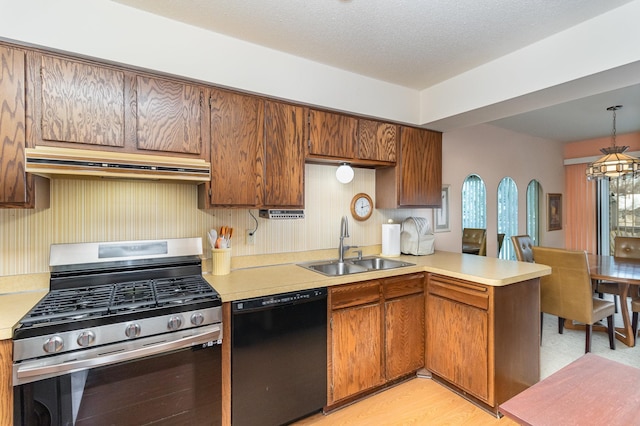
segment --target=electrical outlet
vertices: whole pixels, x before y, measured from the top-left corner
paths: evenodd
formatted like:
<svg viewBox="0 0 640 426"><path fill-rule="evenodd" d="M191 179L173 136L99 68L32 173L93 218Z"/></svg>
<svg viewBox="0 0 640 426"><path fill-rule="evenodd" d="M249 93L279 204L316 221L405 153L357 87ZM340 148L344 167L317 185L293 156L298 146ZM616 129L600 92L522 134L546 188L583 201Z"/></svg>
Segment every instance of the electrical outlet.
<svg viewBox="0 0 640 426"><path fill-rule="evenodd" d="M254 245L255 243L255 232L256 231L252 232L254 230L248 229L246 231L246 244L249 245Z"/></svg>

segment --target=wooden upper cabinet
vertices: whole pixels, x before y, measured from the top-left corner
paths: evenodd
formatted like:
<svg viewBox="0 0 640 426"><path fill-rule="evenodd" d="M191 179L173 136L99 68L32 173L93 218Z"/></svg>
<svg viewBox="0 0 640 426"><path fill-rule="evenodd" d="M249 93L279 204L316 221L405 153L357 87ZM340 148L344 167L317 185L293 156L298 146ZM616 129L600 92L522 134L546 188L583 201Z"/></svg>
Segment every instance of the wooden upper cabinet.
<svg viewBox="0 0 640 426"><path fill-rule="evenodd" d="M25 51L0 45L0 207L32 208L37 207L47 207L49 202L48 181L25 172L26 125L26 93L25 89L26 79ZM38 200L40 204L36 205L36 186L38 186Z"/></svg>
<svg viewBox="0 0 640 426"><path fill-rule="evenodd" d="M415 128L400 126L399 157L395 167L381 168L376 170L376 208L384 208L441 207L442 167L442 133Z"/></svg>
<svg viewBox="0 0 640 426"><path fill-rule="evenodd" d="M221 90L212 90L210 97L211 123L211 180L210 201L211 205L226 206L240 206L255 207L260 205L262 201L263 157L263 101L259 98Z"/></svg>
<svg viewBox="0 0 640 426"><path fill-rule="evenodd" d="M28 116L33 119L29 124L29 136L35 145L49 145L59 143L81 144L105 147L123 147L125 143L125 75L122 71L55 56L44 55L36 52L29 52L29 70L28 91L30 98L28 104Z"/></svg>
<svg viewBox="0 0 640 426"><path fill-rule="evenodd" d="M263 207L304 207L304 116L304 108L284 103L265 100L264 127L265 158L264 165L264 192Z"/></svg>
<svg viewBox="0 0 640 426"><path fill-rule="evenodd" d="M358 134L358 159L381 161L396 163L397 127L395 124L381 122L371 120L359 119L358 122L359 129Z"/></svg>
<svg viewBox="0 0 640 426"><path fill-rule="evenodd" d="M308 116L308 132L307 147L308 155L312 156L331 157L348 160L356 158L358 123L357 119L349 116L317 110L309 109Z"/></svg>
<svg viewBox="0 0 640 426"><path fill-rule="evenodd" d="M208 132L209 119L206 108L206 88L199 86L171 80L145 76L137 76L135 89L136 97L136 129L137 149L146 150L198 155L204 154L203 141L208 141Z"/></svg>

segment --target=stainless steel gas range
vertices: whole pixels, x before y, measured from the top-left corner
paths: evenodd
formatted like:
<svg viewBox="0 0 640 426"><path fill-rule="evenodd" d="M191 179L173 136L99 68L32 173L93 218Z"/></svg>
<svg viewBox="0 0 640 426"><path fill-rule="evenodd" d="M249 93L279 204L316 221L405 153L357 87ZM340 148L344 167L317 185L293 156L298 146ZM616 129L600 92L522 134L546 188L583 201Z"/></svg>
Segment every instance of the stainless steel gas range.
<svg viewBox="0 0 640 426"><path fill-rule="evenodd" d="M176 239L52 245L50 258L51 276L50 291L19 323L13 334L14 354L13 378L15 402L14 424L74 425L79 424L142 424L160 421L202 424L220 424L220 344L222 340L221 302L218 294L201 276L202 242L200 238ZM201 395L206 389L209 395Z"/></svg>

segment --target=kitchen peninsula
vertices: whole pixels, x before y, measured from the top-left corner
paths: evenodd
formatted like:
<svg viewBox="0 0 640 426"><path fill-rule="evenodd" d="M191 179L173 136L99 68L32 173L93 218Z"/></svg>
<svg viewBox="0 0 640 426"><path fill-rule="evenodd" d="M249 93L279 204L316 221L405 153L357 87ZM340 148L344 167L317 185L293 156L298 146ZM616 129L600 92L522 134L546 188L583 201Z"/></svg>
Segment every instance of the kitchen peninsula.
<svg viewBox="0 0 640 426"><path fill-rule="evenodd" d="M382 382L333 398L332 367L332 329L328 333L328 403L324 410L329 411L412 375L423 366L433 374L433 378L446 384L453 390L496 414L498 405L539 380L539 278L552 272L547 266L448 252L437 251L431 256L401 256L397 259L415 264L401 268L337 276L327 276L302 268L298 264L312 259L294 254L288 259L278 255L281 264L261 267L236 266L228 276L203 275L220 294L223 301L223 323L225 327L223 343L223 360L231 361L230 302L245 299L329 286L329 315L331 315L332 292L357 284L380 293L378 300L367 299L366 305L375 310L379 307L382 320L381 331L396 326L398 318L384 317L392 300L385 293L386 285L399 277L407 277L407 282L415 282L416 273L423 275L422 287L417 294L414 289L400 296L413 299L420 296L421 306L411 305L418 310L424 348L420 352L420 366L403 375L390 375L383 371L374 372L383 377ZM410 350L404 347L386 347L386 353L375 353L383 366L390 358ZM223 370L223 395L230 395L231 384L228 365ZM379 336L352 336L365 347L374 346ZM230 424L230 402L227 398L223 403L223 424ZM384 348L385 331L378 342Z"/></svg>
<svg viewBox="0 0 640 426"><path fill-rule="evenodd" d="M205 272L203 277L220 293L223 303L224 326L223 351L223 424L230 424L230 364L231 360L230 303L238 300L326 286L332 292L352 285L380 290L378 303L366 305L379 310L383 319L385 312L397 312L390 307L398 300L420 300L421 304L406 305L418 310L418 324L425 324L419 332L425 347L420 352L420 364L408 373L389 375L391 366L382 367L384 382L326 403L329 409L357 399L412 375L423 366L451 388L489 410L496 412L498 405L539 380L539 278L552 272L547 266L439 251L429 256L402 256L398 259L415 265L401 268L333 277L325 276L298 266L301 262L320 259L320 254L335 255L334 250L321 252L281 254L269 257L266 261L279 264L268 266L264 259L253 264L235 258L232 271L229 275L215 276ZM3 286L5 294L0 295L0 309L3 313L0 377L11 378L11 328L45 293L39 289L48 274L20 276L20 282L34 282L34 293ZM12 410L10 380L6 380L0 410L0 418L8 419ZM408 352L404 347L387 347L386 360L392 362L394 355ZM388 284L407 291L403 294L395 290L394 297L384 292ZM384 322L393 328L400 325L388 314ZM365 255L379 253L379 245L365 249ZM367 336L359 344L368 345L377 336ZM404 285L400 277L411 277L404 282L412 285ZM328 357L331 352L331 340L329 335ZM415 282L422 283L416 291ZM411 311L408 318L416 319Z"/></svg>

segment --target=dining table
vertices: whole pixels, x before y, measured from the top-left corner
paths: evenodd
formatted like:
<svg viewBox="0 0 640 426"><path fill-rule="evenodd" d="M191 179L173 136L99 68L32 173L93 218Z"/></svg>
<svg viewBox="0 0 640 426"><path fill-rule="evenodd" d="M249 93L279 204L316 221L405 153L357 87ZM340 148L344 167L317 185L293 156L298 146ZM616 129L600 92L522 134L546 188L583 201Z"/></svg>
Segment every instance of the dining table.
<svg viewBox="0 0 640 426"><path fill-rule="evenodd" d="M627 299L633 293L637 296L640 283L640 259L632 258L618 257L603 255L587 254L591 279L618 283L620 300L619 311L623 321L622 327L615 327L615 337L628 346L634 346L636 336L633 335L631 320L628 306ZM605 325L594 325L592 330L606 331ZM571 324L566 324L565 328L582 328L582 326Z"/></svg>

